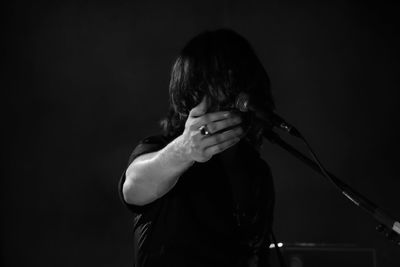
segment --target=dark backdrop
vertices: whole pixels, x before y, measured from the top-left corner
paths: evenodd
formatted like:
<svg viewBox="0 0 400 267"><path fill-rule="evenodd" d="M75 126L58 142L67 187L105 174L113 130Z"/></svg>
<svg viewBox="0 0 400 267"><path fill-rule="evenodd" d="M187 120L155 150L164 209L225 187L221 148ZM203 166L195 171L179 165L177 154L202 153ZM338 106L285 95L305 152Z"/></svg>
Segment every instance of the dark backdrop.
<svg viewBox="0 0 400 267"><path fill-rule="evenodd" d="M117 194L117 182L126 165L128 156L139 139L158 130L157 124L167 108L169 72L174 58L188 39L201 31L226 26L238 31L251 42L271 77L278 112L298 127L310 141L322 160L331 171L367 196L400 220L400 180L398 176L399 151L399 50L397 17L400 10L397 5L377 1L370 3L363 1L187 1L59 1L31 3L16 1L3 6L3 86L3 176L1 184L2 211L1 238L3 266L130 266L132 262L132 215L122 206ZM276 146L266 143L262 155L271 165L275 178L277 197L275 217L275 231L280 241L289 242L346 243L377 249L379 266L400 266L400 251L374 230L376 222L344 198L328 183Z"/></svg>

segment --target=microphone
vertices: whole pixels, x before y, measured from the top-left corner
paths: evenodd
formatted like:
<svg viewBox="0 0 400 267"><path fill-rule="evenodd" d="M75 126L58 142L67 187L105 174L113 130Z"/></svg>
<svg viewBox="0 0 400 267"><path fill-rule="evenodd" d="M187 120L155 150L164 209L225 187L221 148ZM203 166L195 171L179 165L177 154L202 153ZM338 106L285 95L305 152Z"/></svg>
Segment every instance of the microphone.
<svg viewBox="0 0 400 267"><path fill-rule="evenodd" d="M262 108L258 105L245 93L241 92L238 96L236 100L235 106L239 111L244 112L250 112L248 111L254 112L255 116L259 119L265 123L270 126L276 127L292 135L297 137L301 137L300 133L295 127L288 123L281 117L272 111L265 110L265 108Z"/></svg>

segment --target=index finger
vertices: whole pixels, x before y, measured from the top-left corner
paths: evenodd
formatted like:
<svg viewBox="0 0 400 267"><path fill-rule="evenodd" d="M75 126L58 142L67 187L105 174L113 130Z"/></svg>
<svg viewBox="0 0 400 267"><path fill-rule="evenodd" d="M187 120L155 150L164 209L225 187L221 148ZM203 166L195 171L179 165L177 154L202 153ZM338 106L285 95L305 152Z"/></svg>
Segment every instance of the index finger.
<svg viewBox="0 0 400 267"><path fill-rule="evenodd" d="M218 112L208 113L203 116L199 117L196 122L195 125L201 126L209 123L222 120L227 119L232 115L232 113L228 111L220 111Z"/></svg>

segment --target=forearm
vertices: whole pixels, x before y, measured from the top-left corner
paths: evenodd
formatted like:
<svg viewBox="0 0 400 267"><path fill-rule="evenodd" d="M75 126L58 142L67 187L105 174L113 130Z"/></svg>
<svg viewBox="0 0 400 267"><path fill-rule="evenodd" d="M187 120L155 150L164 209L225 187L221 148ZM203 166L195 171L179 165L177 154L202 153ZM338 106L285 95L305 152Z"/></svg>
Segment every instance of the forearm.
<svg viewBox="0 0 400 267"><path fill-rule="evenodd" d="M181 137L178 137L161 150L156 152L143 155L134 160L127 169L125 182L123 186L123 194L126 201L131 204L140 205L145 205L159 198L171 190L178 180L182 173L188 169L194 162L189 159L182 153L184 144L182 141Z"/></svg>

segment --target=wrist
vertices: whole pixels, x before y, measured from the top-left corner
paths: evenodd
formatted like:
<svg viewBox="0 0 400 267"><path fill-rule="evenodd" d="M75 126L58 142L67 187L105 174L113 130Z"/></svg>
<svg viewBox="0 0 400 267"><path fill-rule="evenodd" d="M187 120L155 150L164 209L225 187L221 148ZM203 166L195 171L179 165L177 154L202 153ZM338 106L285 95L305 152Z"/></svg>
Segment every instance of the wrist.
<svg viewBox="0 0 400 267"><path fill-rule="evenodd" d="M188 145L183 135L180 135L172 141L169 145L171 146L171 150L174 158L176 160L177 164L191 167L195 162L190 156L189 152L188 151Z"/></svg>

